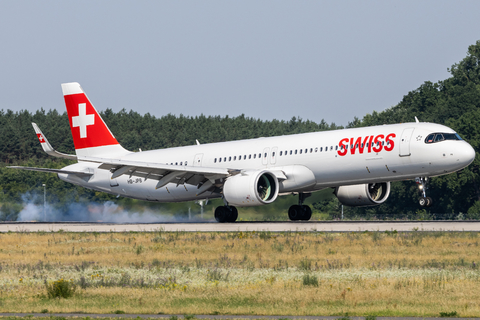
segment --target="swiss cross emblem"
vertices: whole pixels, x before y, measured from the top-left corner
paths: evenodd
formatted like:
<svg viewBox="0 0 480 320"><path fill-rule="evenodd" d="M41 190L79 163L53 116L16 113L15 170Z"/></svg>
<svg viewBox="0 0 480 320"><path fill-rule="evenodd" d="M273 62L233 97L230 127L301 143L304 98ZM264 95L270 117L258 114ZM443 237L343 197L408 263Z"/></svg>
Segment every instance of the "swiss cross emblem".
<svg viewBox="0 0 480 320"><path fill-rule="evenodd" d="M78 105L78 116L72 117L72 127L79 127L80 129L80 138L86 138L87 136L87 126L92 125L94 125L95 121L95 115L93 114L86 114L86 103L82 103Z"/></svg>
<svg viewBox="0 0 480 320"><path fill-rule="evenodd" d="M45 142L45 140L42 134L38 133L40 134L37 134L37 136L40 142L43 143Z"/></svg>

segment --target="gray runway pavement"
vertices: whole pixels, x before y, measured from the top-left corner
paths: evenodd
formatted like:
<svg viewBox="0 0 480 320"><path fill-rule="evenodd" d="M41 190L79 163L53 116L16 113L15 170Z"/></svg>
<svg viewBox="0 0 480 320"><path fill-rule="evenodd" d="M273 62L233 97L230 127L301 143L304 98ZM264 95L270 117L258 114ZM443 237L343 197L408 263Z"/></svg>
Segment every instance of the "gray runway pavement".
<svg viewBox="0 0 480 320"><path fill-rule="evenodd" d="M380 231L480 231L480 222L458 221L425 221L421 222L387 221L376 221L372 222L360 221L329 221L325 222L317 221L310 221L308 222L247 222L225 223L164 223L130 224L96 223L74 222L44 223L30 222L0 223L0 232L36 232L40 231L49 232L57 232L61 230L68 232L129 232L176 231L199 232L218 232L241 231L269 231L274 232L297 231L347 232Z"/></svg>

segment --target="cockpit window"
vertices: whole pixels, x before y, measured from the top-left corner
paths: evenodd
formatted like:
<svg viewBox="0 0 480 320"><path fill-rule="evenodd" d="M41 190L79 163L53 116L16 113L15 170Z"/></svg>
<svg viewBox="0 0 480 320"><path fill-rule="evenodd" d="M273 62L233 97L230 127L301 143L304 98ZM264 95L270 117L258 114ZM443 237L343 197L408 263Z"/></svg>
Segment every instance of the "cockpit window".
<svg viewBox="0 0 480 320"><path fill-rule="evenodd" d="M435 142L437 142L445 140L443 135L441 133L437 133L439 134L436 134L435 138Z"/></svg>
<svg viewBox="0 0 480 320"><path fill-rule="evenodd" d="M456 133L433 133L429 135L428 135L425 140L425 143L430 144L428 143L433 143L440 142L446 140L462 140L462 138Z"/></svg>

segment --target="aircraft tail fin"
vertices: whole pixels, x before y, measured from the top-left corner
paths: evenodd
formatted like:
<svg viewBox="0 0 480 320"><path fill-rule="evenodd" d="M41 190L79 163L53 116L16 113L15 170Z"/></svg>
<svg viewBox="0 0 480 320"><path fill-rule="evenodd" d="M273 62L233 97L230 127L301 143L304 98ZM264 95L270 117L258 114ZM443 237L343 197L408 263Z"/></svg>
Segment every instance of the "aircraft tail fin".
<svg viewBox="0 0 480 320"><path fill-rule="evenodd" d="M62 88L75 148L77 156L81 157L84 156L109 158L130 153L120 145L82 89L79 83L73 82L62 84Z"/></svg>

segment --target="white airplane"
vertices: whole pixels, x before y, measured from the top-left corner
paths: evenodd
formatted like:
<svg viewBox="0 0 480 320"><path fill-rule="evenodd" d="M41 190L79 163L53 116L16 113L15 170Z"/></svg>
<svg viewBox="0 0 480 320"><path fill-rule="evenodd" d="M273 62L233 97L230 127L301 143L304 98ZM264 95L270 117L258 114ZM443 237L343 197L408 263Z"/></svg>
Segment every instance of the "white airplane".
<svg viewBox="0 0 480 320"><path fill-rule="evenodd" d="M15 166L10 168L56 173L60 179L84 187L121 196L151 201L168 202L195 201L221 197L226 205L215 208L215 219L219 222L235 222L238 216L236 207L257 206L269 204L275 201L279 195L299 194L299 204L290 206L288 213L290 220L310 220L312 209L302 203L312 192L334 187L334 193L342 204L352 206L367 206L382 204L389 197L391 181L415 179L423 190L423 195L420 199L420 206L431 206L432 200L424 194L428 177L450 174L467 166L475 159L475 150L450 128L439 124L417 122L349 129L206 144L188 146L139 152L129 152L119 144L78 83L65 83L62 87L75 148L76 155L67 155L54 150L36 124L33 125L44 151L53 156L78 160L75 164L59 169L36 168Z"/></svg>

